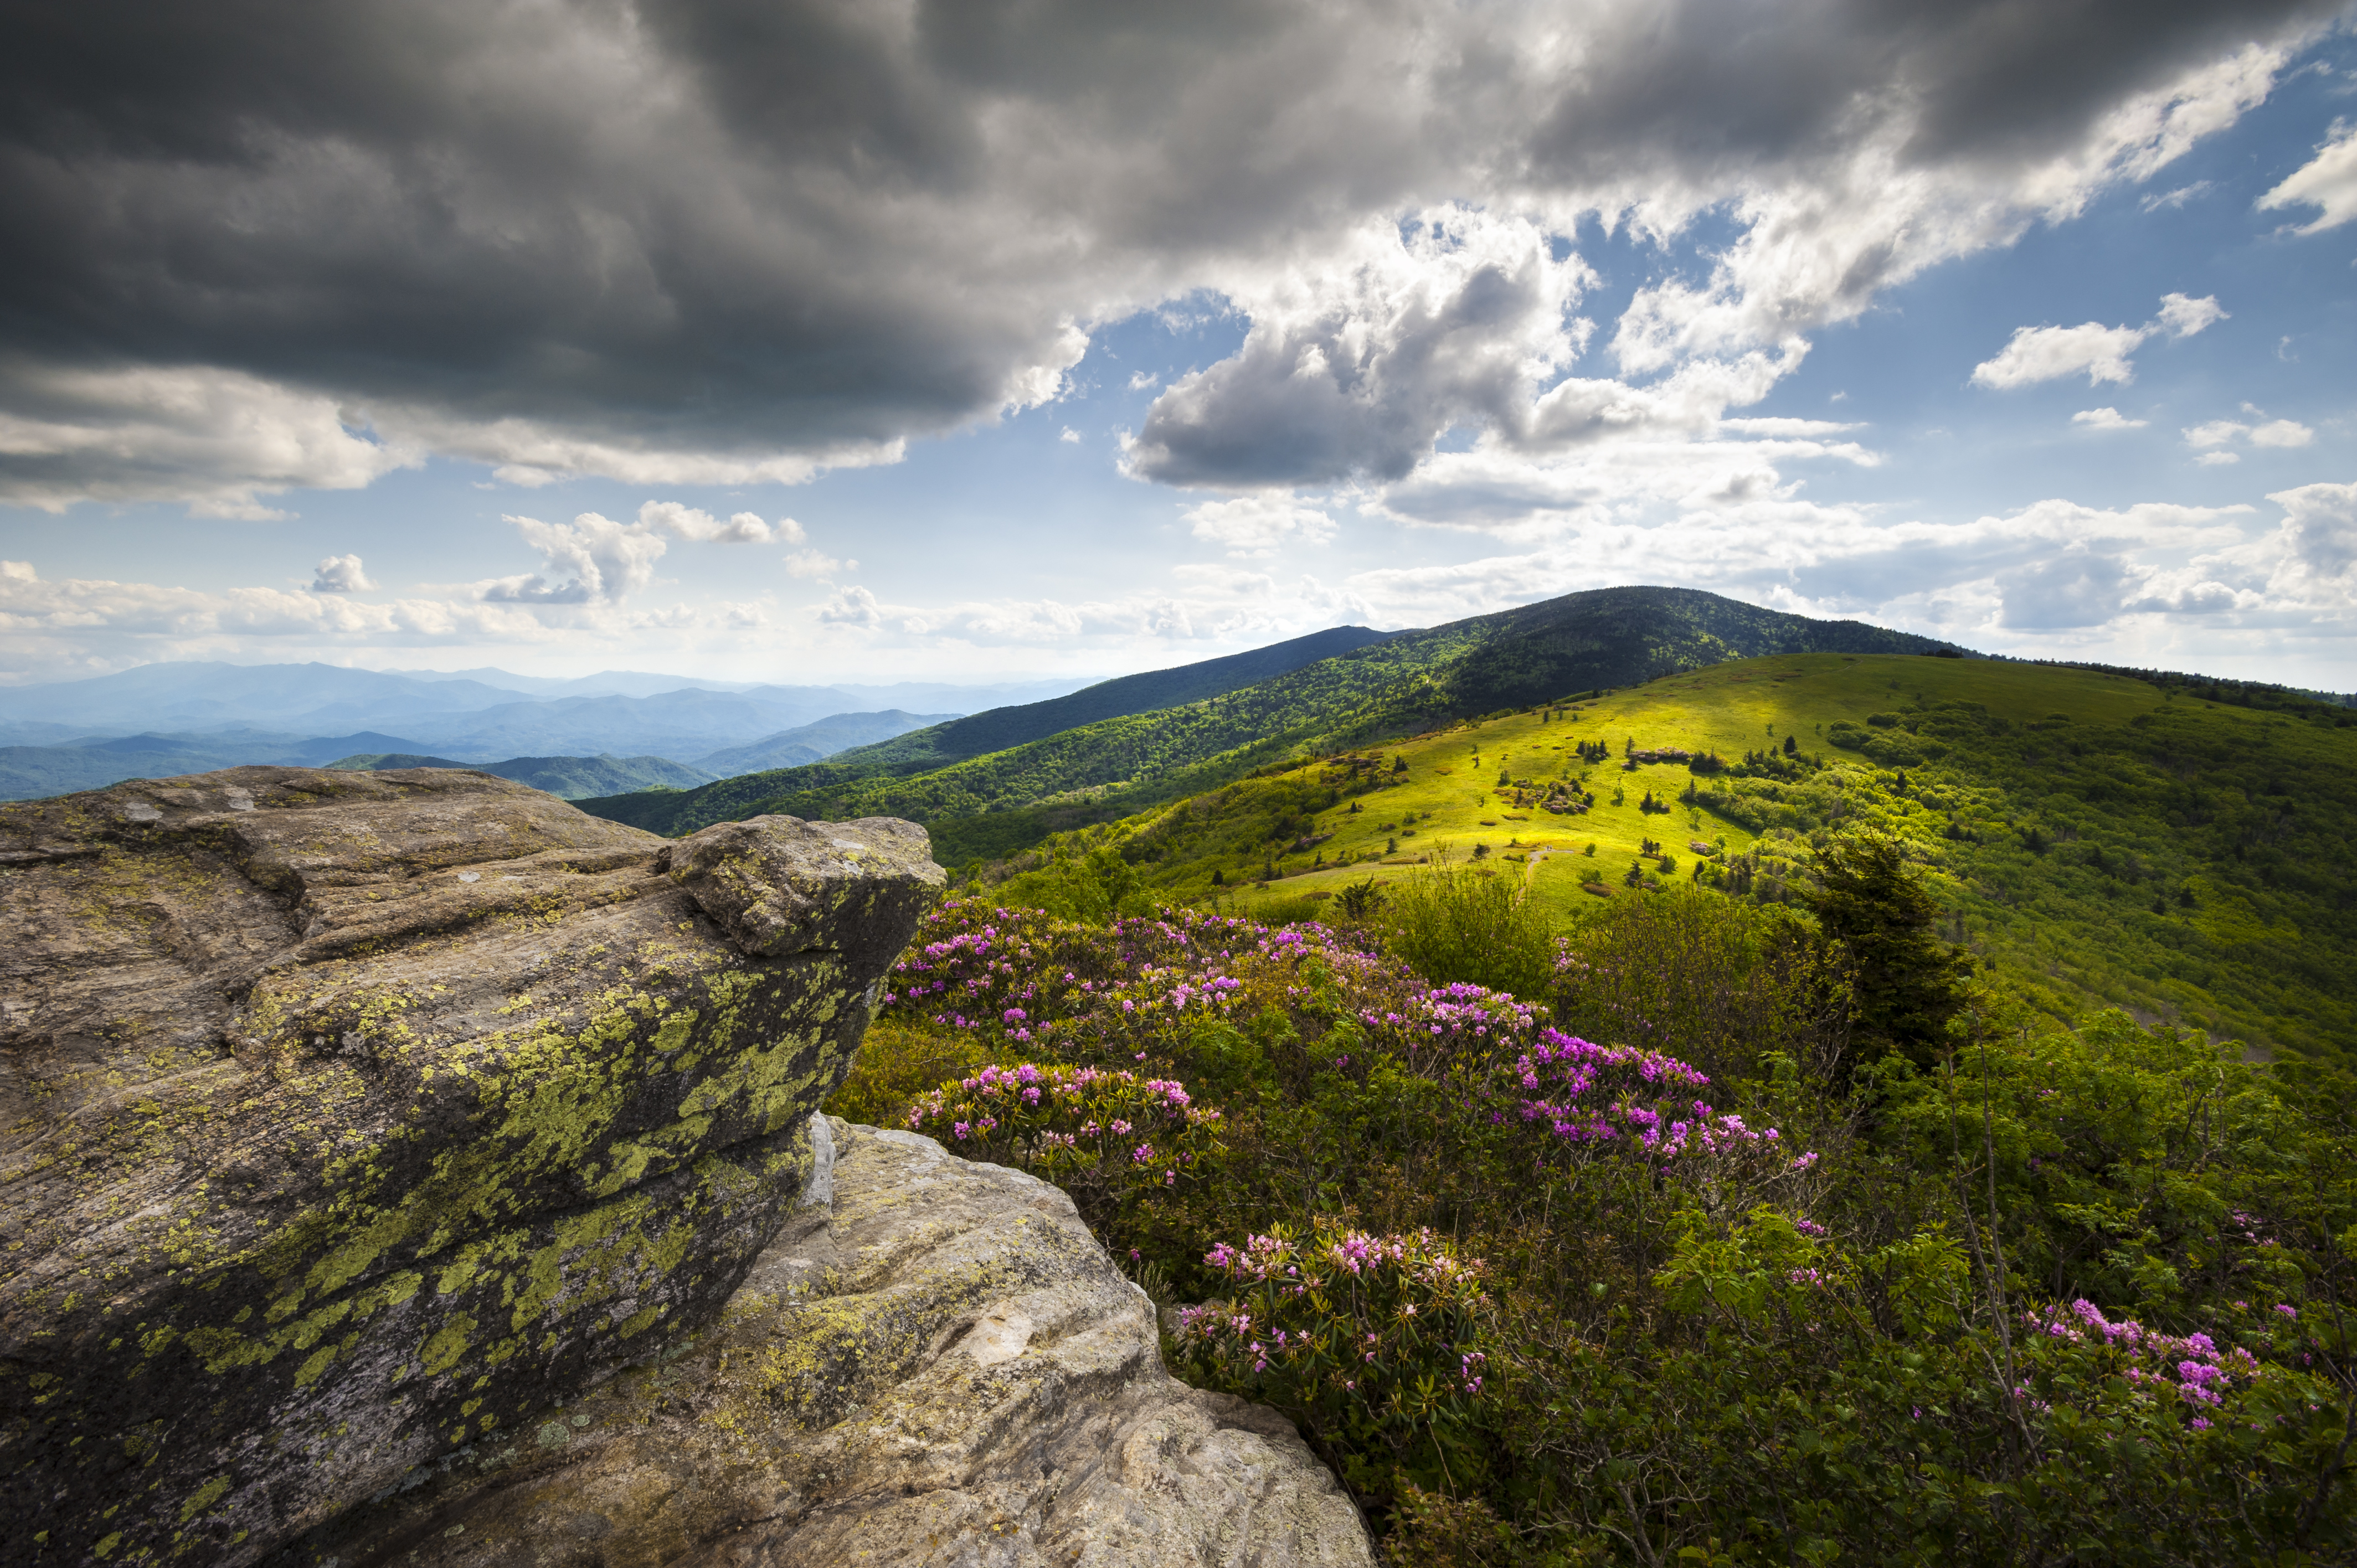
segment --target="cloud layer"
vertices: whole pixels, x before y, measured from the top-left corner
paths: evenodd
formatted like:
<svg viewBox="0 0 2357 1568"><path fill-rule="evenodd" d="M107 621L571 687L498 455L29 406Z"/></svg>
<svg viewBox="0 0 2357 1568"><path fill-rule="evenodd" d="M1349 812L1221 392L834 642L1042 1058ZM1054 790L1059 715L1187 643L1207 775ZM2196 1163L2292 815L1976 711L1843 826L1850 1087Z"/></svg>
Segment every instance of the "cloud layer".
<svg viewBox="0 0 2357 1568"><path fill-rule="evenodd" d="M2264 95L2293 32L2334 8L2307 0L1921 6L1879 0L1615 0L1468 7L1220 0L1187 6L673 0L628 7L554 0L364 0L333 8L232 0L175 18L108 4L51 8L13 28L0 92L0 499L55 508L81 499L182 499L201 511L253 517L286 489L350 487L434 453L481 463L520 485L581 472L649 484L793 482L828 467L893 461L911 440L1057 397L1095 326L1200 290L1234 300L1254 323L1243 353L1166 390L1128 456L1140 477L1228 490L1407 475L1458 424L1541 456L1628 432L1701 431L1796 365L1808 330L1861 311L1882 287L2149 173ZM1578 319L1587 266L1566 242L1584 218L1668 236L1716 210L1738 231L1706 274L1650 286L1609 329ZM2340 212L2331 152L2280 192Z"/></svg>

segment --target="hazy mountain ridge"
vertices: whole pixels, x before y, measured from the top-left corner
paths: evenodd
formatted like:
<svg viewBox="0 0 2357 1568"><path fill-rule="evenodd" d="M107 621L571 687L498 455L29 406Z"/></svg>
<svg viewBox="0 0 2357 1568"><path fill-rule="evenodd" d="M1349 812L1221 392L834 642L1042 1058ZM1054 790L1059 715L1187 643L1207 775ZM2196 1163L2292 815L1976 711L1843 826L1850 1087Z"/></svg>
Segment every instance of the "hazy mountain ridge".
<svg viewBox="0 0 2357 1568"><path fill-rule="evenodd" d="M1 690L0 798L30 798L255 762L318 766L359 753L433 756L461 766L501 765L518 759L657 757L686 771L662 776L681 787L785 760L802 763L941 722L982 705L1068 690L1062 682L1022 682L961 687L934 682L802 686L710 682L624 671L561 681L487 669L455 672L372 671L317 663L253 666L188 660L153 664L87 680ZM601 792L631 789L659 780L651 774L616 778ZM758 754L741 765L712 766L706 759L738 749Z"/></svg>
<svg viewBox="0 0 2357 1568"><path fill-rule="evenodd" d="M950 720L899 740L866 747L845 762L881 764L879 771L903 773L946 766L1103 721L1203 701L1386 639L1387 634L1352 626L1329 628L1235 655L1114 679L1044 702L996 708Z"/></svg>
<svg viewBox="0 0 2357 1568"><path fill-rule="evenodd" d="M1175 707L1114 718L927 771L908 773L872 747L802 768L728 779L685 795L583 801L584 810L670 833L764 811L825 819L891 814L933 824L943 855L1006 852L1062 822L1037 822L944 830L948 821L1034 811L1046 803L1101 819L1248 772L1314 741L1337 744L1375 734L1408 734L1434 723L1587 689L1625 685L1736 657L1804 651L1928 653L1960 650L1933 639L1850 621L1822 621L1759 608L1695 590L1644 587L1596 590L1381 639L1275 676Z"/></svg>
<svg viewBox="0 0 2357 1568"><path fill-rule="evenodd" d="M462 768L522 783L568 800L623 789L688 789L713 779L709 773L658 757L518 757L490 764L468 764L436 756L395 753L358 755L327 765L334 768L357 771L382 771L416 768Z"/></svg>
<svg viewBox="0 0 2357 1568"><path fill-rule="evenodd" d="M806 765L851 749L870 746L910 732L939 725L954 714L912 714L895 708L876 713L839 714L806 725L777 733L746 746L728 748L697 758L694 766L717 779L754 771Z"/></svg>

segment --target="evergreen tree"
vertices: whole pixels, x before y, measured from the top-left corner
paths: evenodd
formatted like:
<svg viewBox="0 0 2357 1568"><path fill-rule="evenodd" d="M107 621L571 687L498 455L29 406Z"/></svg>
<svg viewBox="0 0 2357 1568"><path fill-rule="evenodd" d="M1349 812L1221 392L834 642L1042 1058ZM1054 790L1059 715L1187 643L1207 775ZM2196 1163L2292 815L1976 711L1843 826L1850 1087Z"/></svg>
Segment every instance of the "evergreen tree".
<svg viewBox="0 0 2357 1568"><path fill-rule="evenodd" d="M1939 940L1935 931L1937 907L1907 869L1897 843L1883 837L1863 836L1834 841L1816 858L1819 888L1809 902L1825 935L1842 943L1853 961L1857 1036L1870 1054L1897 1052L1924 1069L1934 1064L1943 1047L1946 1023L1963 1004L1958 985L1971 969L1969 961Z"/></svg>

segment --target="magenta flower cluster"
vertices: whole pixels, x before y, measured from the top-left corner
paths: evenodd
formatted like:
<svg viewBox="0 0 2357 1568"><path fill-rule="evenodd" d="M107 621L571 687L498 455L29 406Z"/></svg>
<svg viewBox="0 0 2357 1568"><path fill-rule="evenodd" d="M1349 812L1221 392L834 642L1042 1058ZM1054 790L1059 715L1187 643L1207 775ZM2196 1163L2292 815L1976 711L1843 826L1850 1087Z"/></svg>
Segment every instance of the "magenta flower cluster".
<svg viewBox="0 0 2357 1568"><path fill-rule="evenodd" d="M1781 1140L1777 1128L1752 1129L1740 1115L1718 1112L1704 1100L1687 1097L1709 1085L1707 1077L1688 1064L1657 1051L1631 1047L1603 1047L1549 1027L1541 1027L1538 1039L1511 1065L1511 1079L1520 1121L1566 1145L1587 1145L1599 1151L1615 1149L1665 1163L1684 1157L1723 1155L1742 1149L1773 1149Z"/></svg>
<svg viewBox="0 0 2357 1568"><path fill-rule="evenodd" d="M1467 1399L1482 1392L1486 1355L1464 1343L1483 1304L1480 1262L1458 1260L1444 1240L1426 1229L1411 1235L1376 1235L1320 1221L1308 1240L1284 1233L1250 1236L1241 1247L1221 1242L1205 1254L1205 1263L1226 1277L1233 1292L1230 1299L1180 1310L1180 1338L1260 1378L1277 1372L1299 1396L1370 1402L1377 1394L1395 1395L1422 1376Z"/></svg>
<svg viewBox="0 0 2357 1568"><path fill-rule="evenodd" d="M1305 1005L1314 993L1306 970L1313 963L1358 996L1394 995L1398 1011L1430 1012L1447 1033L1490 1026L1489 1015L1515 1015L1526 1034L1533 1009L1469 987L1432 994L1405 967L1352 946L1320 924L1275 928L1248 920L1178 909L1097 927L1057 920L1041 912L951 898L929 914L919 943L897 963L882 998L885 1006L909 1009L942 1027L970 1031L1073 1059L1132 1058L1151 1050L1157 1036L1201 1017L1230 1015L1250 1000L1242 968L1274 978L1262 994Z"/></svg>
<svg viewBox="0 0 2357 1568"><path fill-rule="evenodd" d="M2068 1305L2025 1316L2029 1326L2037 1333L2072 1343L2101 1345L2115 1349L2126 1363L2120 1373L2146 1397L2173 1398L2196 1410L2195 1426L2208 1426L2198 1412L2221 1405L2231 1387L2257 1376L2261 1366L2249 1352L2237 1347L2222 1350L2208 1334L2196 1332L2180 1337L2152 1330L2131 1319L2109 1320L2093 1303L2080 1298Z"/></svg>
<svg viewBox="0 0 2357 1568"><path fill-rule="evenodd" d="M1358 1020L1373 1034L1394 1036L1410 1053L1499 1047L1529 1039L1538 1026L1535 1008L1509 995L1464 982L1409 995L1394 1008L1361 1008Z"/></svg>

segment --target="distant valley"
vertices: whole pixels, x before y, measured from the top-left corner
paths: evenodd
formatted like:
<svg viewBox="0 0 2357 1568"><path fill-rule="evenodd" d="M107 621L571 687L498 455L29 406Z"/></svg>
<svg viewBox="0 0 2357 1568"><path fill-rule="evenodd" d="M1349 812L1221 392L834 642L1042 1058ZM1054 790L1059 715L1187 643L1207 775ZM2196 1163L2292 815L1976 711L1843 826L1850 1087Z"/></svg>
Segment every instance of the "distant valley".
<svg viewBox="0 0 2357 1568"><path fill-rule="evenodd" d="M715 682L626 671L560 682L483 669L453 674L358 671L319 664L245 666L182 661L153 664L91 680L0 690L0 799L28 799L104 786L125 779L168 776L256 763L317 766L382 755L431 756L464 767L652 759L670 771L573 767L565 774L590 794L640 789L662 781L682 789L755 769L801 766L974 712L1060 696L1078 682L1036 682L963 686L939 682L806 686Z"/></svg>

